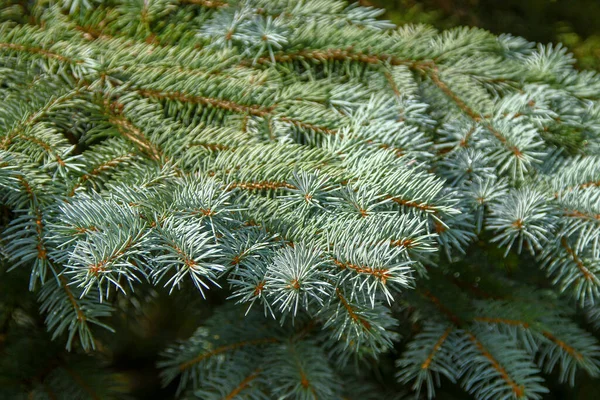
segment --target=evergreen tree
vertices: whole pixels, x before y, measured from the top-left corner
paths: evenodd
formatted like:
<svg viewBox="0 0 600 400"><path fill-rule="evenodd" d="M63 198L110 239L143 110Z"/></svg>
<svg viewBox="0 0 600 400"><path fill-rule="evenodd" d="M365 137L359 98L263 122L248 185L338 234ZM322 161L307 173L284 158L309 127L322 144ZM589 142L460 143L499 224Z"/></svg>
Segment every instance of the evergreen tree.
<svg viewBox="0 0 600 400"><path fill-rule="evenodd" d="M125 396L119 377L89 355L105 351L120 335L112 317L129 303L140 305L154 289L165 288L175 299L193 288L206 315L191 337L166 345L159 362L164 385L177 384L180 399L390 399L408 396L435 397L436 386L457 384L477 399L540 399L547 391L550 372L570 386L581 373L594 377L600 373L600 347L593 333L600 319L600 161L600 74L573 70L573 58L559 45L536 45L521 38L466 27L440 32L424 25L395 26L378 18L381 11L336 0L110 0L10 1L2 5L0 32L0 194L2 205L0 335L0 395L10 399L111 399ZM36 328L36 298L52 343ZM30 284L11 284L25 274Z"/></svg>

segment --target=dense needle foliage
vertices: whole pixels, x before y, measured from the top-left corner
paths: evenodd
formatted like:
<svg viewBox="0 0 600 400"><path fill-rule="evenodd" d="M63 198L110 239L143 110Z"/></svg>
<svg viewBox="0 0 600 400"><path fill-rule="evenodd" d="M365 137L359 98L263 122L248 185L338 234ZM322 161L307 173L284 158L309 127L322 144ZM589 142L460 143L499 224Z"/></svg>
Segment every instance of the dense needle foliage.
<svg viewBox="0 0 600 400"><path fill-rule="evenodd" d="M122 399L127 389L93 354L110 354L112 340L120 335L114 316L124 309L141 308L154 287L177 299L193 289L197 307L208 310L190 337L164 345L158 365L164 385L174 385L181 399L390 399L408 396L434 397L439 384L454 385L476 399L539 399L548 391L548 373L570 386L580 374L593 377L600 373L600 347L592 329L600 323L596 302L600 299L600 75L573 70L573 59L561 46L537 45L520 38L466 27L441 32L424 25L395 26L378 18L381 11L336 0L113 0L6 2L0 10L0 198L1 202L0 395L11 399ZM53 341L48 343L36 327L34 297ZM174 301L173 317L194 311ZM25 274L30 281L16 286L9 281ZM54 358L56 344L69 350Z"/></svg>
<svg viewBox="0 0 600 400"><path fill-rule="evenodd" d="M539 42L562 42L572 51L577 61L576 68L600 70L600 29L596 22L600 16L600 2L593 0L554 1L542 0L505 0L501 1L491 0L364 0L360 3L364 5L370 4L386 9L384 17L397 24L422 22L431 24L440 29L447 29L462 25L477 26L498 34L506 32Z"/></svg>

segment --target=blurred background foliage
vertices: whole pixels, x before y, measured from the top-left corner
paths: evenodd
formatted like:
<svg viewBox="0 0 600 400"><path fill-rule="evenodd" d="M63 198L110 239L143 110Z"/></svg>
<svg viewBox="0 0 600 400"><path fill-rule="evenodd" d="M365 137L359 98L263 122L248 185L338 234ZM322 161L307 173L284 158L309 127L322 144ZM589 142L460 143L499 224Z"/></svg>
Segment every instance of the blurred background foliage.
<svg viewBox="0 0 600 400"><path fill-rule="evenodd" d="M439 29L446 29L456 26L464 25L481 27L496 34L505 33L522 36L531 41L546 43L556 43L561 42L567 46L577 59L578 68L600 70L600 7L600 0L363 0L362 5L368 4L386 9L385 18L397 24L410 23L425 23L434 25Z"/></svg>

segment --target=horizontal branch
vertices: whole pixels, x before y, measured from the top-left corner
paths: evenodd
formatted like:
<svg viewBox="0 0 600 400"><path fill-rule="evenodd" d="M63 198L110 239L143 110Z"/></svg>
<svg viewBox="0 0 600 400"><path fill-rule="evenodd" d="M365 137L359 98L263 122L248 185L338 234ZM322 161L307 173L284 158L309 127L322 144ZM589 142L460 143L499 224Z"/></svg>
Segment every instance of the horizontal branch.
<svg viewBox="0 0 600 400"><path fill-rule="evenodd" d="M394 202L402 206L419 209L419 210L426 211L431 211L436 212L437 210L438 209L434 206L429 205L424 203L418 203L414 201L400 198L399 197L389 196L388 198L390 199Z"/></svg>
<svg viewBox="0 0 600 400"><path fill-rule="evenodd" d="M273 59L280 63L301 60L324 61L352 61L369 64L379 64L386 63L390 65L397 66L402 65L413 66L418 63L429 63L425 61L421 62L413 60L404 59L386 54L368 54L360 52L354 52L351 47L347 49L332 48L321 50L304 50L292 53L284 54L275 54L273 58L269 57L262 57L257 59L255 63L264 64L272 63Z"/></svg>
<svg viewBox="0 0 600 400"><path fill-rule="evenodd" d="M259 182L235 182L228 186L230 190L237 188L245 190L274 190L283 188L290 189L296 189L296 187L286 182L278 181L261 181Z"/></svg>
<svg viewBox="0 0 600 400"><path fill-rule="evenodd" d="M98 165L88 173L81 176L72 188L68 195L70 198L74 195L77 189L81 186L87 181L96 176L100 175L100 173L116 166L133 158L136 155L133 153L127 153L127 154L116 157L110 160L104 162Z"/></svg>
<svg viewBox="0 0 600 400"><path fill-rule="evenodd" d="M5 150L10 146L15 138L22 137L26 140L28 140L39 145L46 150L50 152L51 146L43 142L38 139L22 135L26 128L32 126L41 120L42 117L54 107L66 101L70 100L74 97L79 94L79 89L78 89L64 95L52 99L45 104L39 109L33 111L26 120L17 124L12 130L5 134L3 139L0 145L0 149Z"/></svg>
<svg viewBox="0 0 600 400"><path fill-rule="evenodd" d="M182 4L199 5L206 8L222 8L227 7L229 6L227 2L216 0L179 0L179 3Z"/></svg>
<svg viewBox="0 0 600 400"><path fill-rule="evenodd" d="M374 277L379 280L382 284L386 284L387 280L391 277L387 268L375 268L367 266L362 266L349 263L345 263L338 260L334 258L333 263L337 266L342 269L349 269L354 271L358 273L370 275Z"/></svg>
<svg viewBox="0 0 600 400"><path fill-rule="evenodd" d="M230 146L218 143L198 142L194 142L196 143L191 143L187 146L188 148L197 147L201 147L214 151L224 151L233 149Z"/></svg>
<svg viewBox="0 0 600 400"><path fill-rule="evenodd" d="M60 61L73 64L81 64L85 61L81 60L75 60L69 57L64 56L38 47L30 47L13 43L0 43L0 49L7 49L30 53L31 54L38 54L50 59L54 59Z"/></svg>
<svg viewBox="0 0 600 400"><path fill-rule="evenodd" d="M508 319L500 318L478 317L474 317L474 321L489 323L498 324L502 324L514 326L520 326L526 329L530 328L530 324L524 321Z"/></svg>
<svg viewBox="0 0 600 400"><path fill-rule="evenodd" d="M309 123L296 119L276 114L272 107L264 107L256 105L248 105L237 103L233 101L208 97L191 95L175 91L164 92L155 90L141 89L136 92L144 97L169 100L196 104L218 108L226 111L235 113L255 116L264 118L271 117L276 118L280 121L293 125L300 128L328 134L337 134L336 130L330 128Z"/></svg>
<svg viewBox="0 0 600 400"><path fill-rule="evenodd" d="M403 239L393 240L390 240L390 246L393 247L399 247L401 246L407 249L413 248L417 245L415 241L411 239L407 238Z"/></svg>
<svg viewBox="0 0 600 400"><path fill-rule="evenodd" d="M222 99L191 95L175 91L164 92L156 90L141 89L136 92L144 97L172 100L182 102L198 104L206 106L210 106L232 112L244 114L248 114L261 117L265 117L270 115L272 109L262 107L255 105L245 105Z"/></svg>
<svg viewBox="0 0 600 400"><path fill-rule="evenodd" d="M219 347L213 350L206 353L203 353L194 358L183 363L179 365L179 370L182 371L186 370L192 367L196 364L208 358L224 353L248 346L254 346L264 344L273 343L277 343L279 340L275 338L260 338L262 339L257 339L239 342Z"/></svg>
<svg viewBox="0 0 600 400"><path fill-rule="evenodd" d="M102 39L107 39L105 40L113 39L113 36L107 34L90 26L85 26L77 25L74 29L83 33L83 37L88 40L94 40L99 38Z"/></svg>
<svg viewBox="0 0 600 400"><path fill-rule="evenodd" d="M322 126L312 124L295 119L282 116L278 116L278 120L284 122L289 123L297 127L304 129L311 130L317 132L329 134L334 135L338 133L336 130L332 129Z"/></svg>
<svg viewBox="0 0 600 400"><path fill-rule="evenodd" d="M583 355L574 348L563 341L555 337L551 332L543 330L545 331L541 331L542 335L557 345L579 361L583 360ZM502 324L516 326L520 326L526 329L530 329L530 324L524 321L507 319L499 318L477 317L473 319L476 321L497 324Z"/></svg>
<svg viewBox="0 0 600 400"><path fill-rule="evenodd" d="M578 187L583 189L594 186L600 187L600 180L593 180L595 181L591 181L580 184Z"/></svg>
<svg viewBox="0 0 600 400"><path fill-rule="evenodd" d="M380 65L385 64L395 66L403 65L413 70L421 73L427 77L468 116L475 121L479 122L483 120L482 116L476 112L441 79L439 75L439 65L431 60L412 60L401 58L387 54L367 54L360 52L353 52L352 48L344 49L337 49L314 50L304 50L293 53L285 54L276 54L273 58L269 57L265 57L259 58L256 62L263 64L268 64L275 60L275 62L288 62L298 60L327 61L351 61L374 65ZM503 144L507 144L507 139L490 124L487 122L486 126L494 136ZM398 94L398 89L388 73L384 73L394 92ZM517 156L521 156L520 150L515 146L510 146L509 149Z"/></svg>
<svg viewBox="0 0 600 400"><path fill-rule="evenodd" d="M565 210L565 216L570 217L578 218L588 220L593 220L600 221L600 214L589 213L578 210Z"/></svg>

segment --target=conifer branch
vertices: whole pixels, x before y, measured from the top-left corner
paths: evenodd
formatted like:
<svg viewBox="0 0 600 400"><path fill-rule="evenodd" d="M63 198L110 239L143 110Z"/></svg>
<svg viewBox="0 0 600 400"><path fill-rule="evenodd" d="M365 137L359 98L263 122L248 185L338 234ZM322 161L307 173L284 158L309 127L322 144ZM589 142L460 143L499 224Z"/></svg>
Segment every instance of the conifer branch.
<svg viewBox="0 0 600 400"><path fill-rule="evenodd" d="M433 348L430 353L425 360L421 365L421 369L425 370L430 368L430 366L437 353L441 348L444 343L447 339L451 332L453 331L454 327L451 326L446 329L435 344Z"/></svg>
<svg viewBox="0 0 600 400"><path fill-rule="evenodd" d="M263 338L246 341L242 341L240 342L222 346L208 352L201 354L194 358L185 362L180 364L178 368L182 371L186 370L203 361L204 360L226 352L234 351L247 346L255 346L272 343L277 343L279 339L273 338Z"/></svg>
<svg viewBox="0 0 600 400"><path fill-rule="evenodd" d="M497 371L500 376L510 387L516 398L522 398L525 394L525 390L524 386L516 383L506 370L486 348L477 338L472 332L466 332L469 339L476 347L479 351L489 362L493 368Z"/></svg>
<svg viewBox="0 0 600 400"><path fill-rule="evenodd" d="M349 269L361 274L365 274L373 276L383 284L386 284L388 279L390 278L389 270L385 268L372 268L374 267L356 265L351 263L345 263L338 260L334 258L333 263L337 266L342 269ZM338 292L338 296L340 295Z"/></svg>
<svg viewBox="0 0 600 400"><path fill-rule="evenodd" d="M167 99L186 103L199 104L205 106L213 107L238 114L249 115L265 118L273 117L277 117L280 121L285 122L303 129L307 129L317 132L329 134L336 134L335 130L329 128L308 123L297 119L284 116L278 116L273 107L263 107L255 105L249 105L239 104L229 100L220 99L198 96L193 96L178 92L163 92L146 89L141 89L137 91L141 96L159 99Z"/></svg>
<svg viewBox="0 0 600 400"><path fill-rule="evenodd" d="M532 46L522 39L466 27L440 32L424 25L396 27L380 19L381 10L337 0L305 2L249 0L112 1L103 5L72 0L50 4L33 2L0 25L3 108L0 113L0 216L2 269L26 269L52 338L63 338L73 354L95 348L94 331L113 310L141 284L164 287L174 296L194 285L210 312L190 338L168 347L160 364L165 385L179 381L178 396L190 393L203 398L392 398L363 377L352 377L345 365L367 359L390 361L392 348L404 351L395 368L399 382L432 398L438 385L459 384L477 399L540 397L547 391L540 374L558 369L559 380L573 383L580 370L600 376L600 346L594 336L577 325L578 306L599 326L600 313L587 312L600 298L600 237L599 76L572 68L572 59L561 46ZM67 397L113 398L106 372L98 362L85 377L72 367L51 376ZM473 270L482 258L494 258L499 246L517 270L526 259L513 262L525 248L551 279L556 296L530 272L509 274L498 268ZM20 271L1 274L20 304L25 300L11 283ZM14 395L23 397L35 382L28 380L25 388ZM103 340L101 351L112 351L113 343ZM116 290L120 301L104 301ZM50 371L36 380L44 384Z"/></svg>
<svg viewBox="0 0 600 400"><path fill-rule="evenodd" d="M286 182L268 181L264 181L262 182L235 182L229 185L229 189L232 190L238 188L240 189L253 191L254 190L275 190L284 188L287 189L294 189L296 187Z"/></svg>
<svg viewBox="0 0 600 400"><path fill-rule="evenodd" d="M179 0L180 3L183 4L199 5L203 7L210 8L217 8L228 7L228 3L224 1L212 0Z"/></svg>
<svg viewBox="0 0 600 400"><path fill-rule="evenodd" d="M252 381L259 377L262 371L259 367L249 375L242 380L228 395L223 398L223 400L232 400L236 398L240 393L250 385Z"/></svg>
<svg viewBox="0 0 600 400"><path fill-rule="evenodd" d="M158 147L149 141L141 130L134 125L126 118L116 114L112 114L108 121L117 127L119 131L124 137L142 150L147 155L152 159L156 161L160 161L162 157L162 152Z"/></svg>
<svg viewBox="0 0 600 400"><path fill-rule="evenodd" d="M65 63L72 64L82 64L85 62L82 60L72 59L72 58L50 51L40 48L34 47L30 47L23 45L12 43L0 43L0 49L7 49L39 55L49 59L54 59Z"/></svg>
<svg viewBox="0 0 600 400"><path fill-rule="evenodd" d="M299 60L322 61L352 61L361 63L378 65L383 64L388 64L394 66L404 65L408 66L423 65L430 65L431 61L423 61L421 65L419 61L417 61L399 58L392 55L384 54L368 54L353 51L352 48L345 49L331 48L332 49L314 50L303 50L293 53L275 54L272 59L268 57L257 58L256 63L261 64L269 64L273 60L278 63L282 63Z"/></svg>
<svg viewBox="0 0 600 400"><path fill-rule="evenodd" d="M146 89L140 89L137 91L141 96L159 99L165 99L183 102L186 103L191 103L214 107L236 113L254 115L252 116L265 117L271 115L272 109L262 107L254 105L248 105L238 104L232 101L199 96L188 95L180 92L164 92Z"/></svg>
<svg viewBox="0 0 600 400"><path fill-rule="evenodd" d="M371 324L367 320L363 318L355 312L354 308L349 304L347 299L343 295L340 289L336 287L336 294L352 321L360 325L364 330L369 331L371 330Z"/></svg>
<svg viewBox="0 0 600 400"><path fill-rule="evenodd" d="M38 138L25 136L24 132L27 128L31 127L37 123L50 112L55 108L60 106L76 97L80 91L76 89L61 96L52 98L48 101L39 109L31 111L25 121L18 122L14 128L5 134L0 146L0 150L7 150L9 147L17 137L21 137L27 141L28 137L30 141L41 146L46 150L50 147L48 144L44 143Z"/></svg>
<svg viewBox="0 0 600 400"><path fill-rule="evenodd" d="M135 153L128 153L124 155L117 156L109 160L103 162L99 164L87 173L80 176L77 181L72 187L68 194L68 198L74 196L77 189L83 185L88 181L99 175L105 171L112 169L121 164L125 162L131 161L136 155Z"/></svg>
<svg viewBox="0 0 600 400"><path fill-rule="evenodd" d="M84 313L68 285L68 281L66 279L63 275L59 275L58 278L60 282L61 287L65 292L69 301L73 307L76 313L78 321L85 324L87 319Z"/></svg>
<svg viewBox="0 0 600 400"><path fill-rule="evenodd" d="M561 237L560 243L567 253L573 260L579 270L583 276L585 280L597 282L597 279L594 274L590 272L588 268L586 268L582 260L578 256L574 250L570 247L566 238L567 237Z"/></svg>

